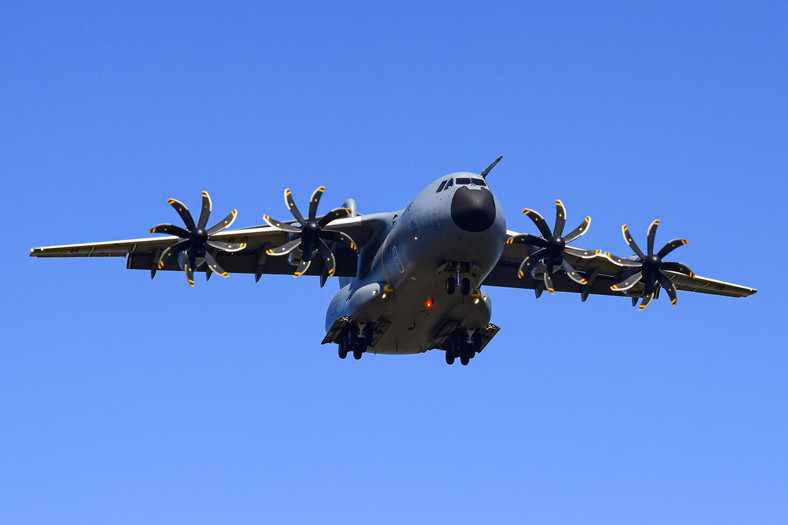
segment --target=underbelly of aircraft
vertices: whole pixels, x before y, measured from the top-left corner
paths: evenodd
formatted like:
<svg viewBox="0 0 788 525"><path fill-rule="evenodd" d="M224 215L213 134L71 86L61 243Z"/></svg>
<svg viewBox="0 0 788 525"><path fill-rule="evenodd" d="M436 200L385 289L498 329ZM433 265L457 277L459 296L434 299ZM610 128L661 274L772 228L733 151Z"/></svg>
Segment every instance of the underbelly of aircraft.
<svg viewBox="0 0 788 525"><path fill-rule="evenodd" d="M443 280L436 279L434 285L427 287L417 286L415 281L412 286L402 286L395 291L383 294L360 310L353 317L353 321L372 323L380 333L368 350L369 353L392 354L411 354L420 353L436 347L441 336L446 330L463 329L484 329L490 323L491 307L489 298L486 294L462 295L459 290L450 295L446 292Z"/></svg>

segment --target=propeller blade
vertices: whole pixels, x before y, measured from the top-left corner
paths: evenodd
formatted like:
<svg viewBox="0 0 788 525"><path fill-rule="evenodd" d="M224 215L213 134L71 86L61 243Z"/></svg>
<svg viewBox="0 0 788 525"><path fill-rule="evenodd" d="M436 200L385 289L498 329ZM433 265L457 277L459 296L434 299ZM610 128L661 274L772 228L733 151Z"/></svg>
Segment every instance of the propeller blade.
<svg viewBox="0 0 788 525"><path fill-rule="evenodd" d="M206 243L208 246L227 252L235 252L243 250L247 247L247 243L230 243L219 241L209 239Z"/></svg>
<svg viewBox="0 0 788 525"><path fill-rule="evenodd" d="M288 208L293 215L296 219L302 226L306 223L302 215L295 204L290 190L291 189L287 188L284 194L285 202Z"/></svg>
<svg viewBox="0 0 788 525"><path fill-rule="evenodd" d="M668 277L660 271L657 275L657 279L662 287L667 293L671 301L672 306L676 306L677 302L677 294L676 287Z"/></svg>
<svg viewBox="0 0 788 525"><path fill-rule="evenodd" d="M572 242L586 233L590 224L591 220L590 216L587 216L581 224L571 232L564 237L565 242L568 243Z"/></svg>
<svg viewBox="0 0 788 525"><path fill-rule="evenodd" d="M237 216L237 210L234 209L225 219L205 231L208 235L212 235L221 231L227 228L233 224Z"/></svg>
<svg viewBox="0 0 788 525"><path fill-rule="evenodd" d="M268 255L279 256L288 254L300 246L301 242L300 238L292 240L283 245L276 248L269 249L265 251Z"/></svg>
<svg viewBox="0 0 788 525"><path fill-rule="evenodd" d="M184 270L188 282L191 287L194 287L192 255L190 251L189 255L184 262Z"/></svg>
<svg viewBox="0 0 788 525"><path fill-rule="evenodd" d="M199 219L197 225L198 229L204 229L209 219L212 209L212 203L209 195L206 191L202 191L202 207Z"/></svg>
<svg viewBox="0 0 788 525"><path fill-rule="evenodd" d="M577 272L574 269L565 259L562 262L562 266L567 275L574 281L581 285L585 285L589 282L584 278Z"/></svg>
<svg viewBox="0 0 788 525"><path fill-rule="evenodd" d="M302 259L297 269L294 274L294 278L298 277L307 271L311 263L311 260L304 260Z"/></svg>
<svg viewBox="0 0 788 525"><path fill-rule="evenodd" d="M543 278L545 286L547 290L552 295L554 295L554 287L552 279L552 265L548 265L544 273Z"/></svg>
<svg viewBox="0 0 788 525"><path fill-rule="evenodd" d="M645 296L653 296L656 292L656 281L657 281L655 273L649 272L644 272L644 279L643 277L644 289L642 294L645 298Z"/></svg>
<svg viewBox="0 0 788 525"><path fill-rule="evenodd" d="M549 239L553 236L546 223L544 219L538 212L528 209L523 209L523 213L527 215L536 225L542 235L545 239Z"/></svg>
<svg viewBox="0 0 788 525"><path fill-rule="evenodd" d="M309 215L308 217L310 221L315 220L318 206L320 200L324 191L325 191L325 187L321 186L314 191L310 199L309 211Z"/></svg>
<svg viewBox="0 0 788 525"><path fill-rule="evenodd" d="M190 232L184 229L174 225L168 224L159 224L150 229L148 233L162 233L177 236L181 238L189 238Z"/></svg>
<svg viewBox="0 0 788 525"><path fill-rule="evenodd" d="M639 282L643 277L642 271L634 274L623 281L617 284L610 286L611 290L618 291L625 291L631 288Z"/></svg>
<svg viewBox="0 0 788 525"><path fill-rule="evenodd" d="M684 245L688 243L688 241L684 239L673 239L666 244L656 255L661 259L670 253L678 247Z"/></svg>
<svg viewBox="0 0 788 525"><path fill-rule="evenodd" d="M337 208L332 210L327 214L320 219L319 224L321 228L333 221L340 218L344 218L352 214L352 210L345 208Z"/></svg>
<svg viewBox="0 0 788 525"><path fill-rule="evenodd" d="M681 263L673 262L663 262L660 266L660 270L667 270L675 272L684 274L691 278L695 278L695 275L690 268L685 265Z"/></svg>
<svg viewBox="0 0 788 525"><path fill-rule="evenodd" d="M566 220L566 213L565 208L560 200L556 198L556 219L554 228L551 236L561 237L562 235Z"/></svg>
<svg viewBox="0 0 788 525"><path fill-rule="evenodd" d="M182 251L186 249L190 243L190 239L186 239L170 246L164 250L159 258L158 265L158 269L163 269L169 260L172 256L176 256Z"/></svg>
<svg viewBox="0 0 788 525"><path fill-rule="evenodd" d="M643 297L640 305L638 309L640 311L642 311L649 305L653 298L653 294L649 295L647 295Z"/></svg>
<svg viewBox="0 0 788 525"><path fill-rule="evenodd" d="M524 259L520 266L518 270L518 278L522 278L525 274L526 270L530 271L531 267L543 258L547 252L546 248L541 248Z"/></svg>
<svg viewBox="0 0 788 525"><path fill-rule="evenodd" d="M339 242L345 244L352 250L355 252L359 251L357 246L351 237L343 232L332 230L322 230L319 235L321 239L324 239Z"/></svg>
<svg viewBox="0 0 788 525"><path fill-rule="evenodd" d="M541 247L546 247L548 243L545 239L529 234L518 234L507 239L505 244L526 244Z"/></svg>
<svg viewBox="0 0 788 525"><path fill-rule="evenodd" d="M636 267L638 268L642 266L642 262L629 259L622 258L611 254L609 252L605 252L604 255L607 258L612 262L620 266L629 267Z"/></svg>
<svg viewBox="0 0 788 525"><path fill-rule="evenodd" d="M184 222L188 230L195 230L195 224L191 214L188 209L184 204L179 201L175 199L167 199L167 201L178 213Z"/></svg>
<svg viewBox="0 0 788 525"><path fill-rule="evenodd" d="M622 232L625 240L630 247L638 257L642 260L646 259L646 257L635 242L630 233L626 225L622 225Z"/></svg>
<svg viewBox="0 0 788 525"><path fill-rule="evenodd" d="M601 250L583 250L573 247L567 246L564 248L564 252L576 257L585 258L592 258L603 253Z"/></svg>
<svg viewBox="0 0 788 525"><path fill-rule="evenodd" d="M654 253L654 245L656 232L660 222L658 219L652 222L648 229L647 234L647 244L648 254L650 255Z"/></svg>
<svg viewBox="0 0 788 525"><path fill-rule="evenodd" d="M222 269L222 268L208 250L205 253L205 261L212 272L226 278L229 277L229 273Z"/></svg>
<svg viewBox="0 0 788 525"><path fill-rule="evenodd" d="M264 221L270 226L275 229L289 233L301 233L301 229L298 228L289 224L285 224L272 218L267 215L263 215Z"/></svg>
<svg viewBox="0 0 788 525"><path fill-rule="evenodd" d="M326 244L322 239L319 239L318 248L320 254L326 267L327 271L327 275L330 277L334 275L336 268L336 263L334 255Z"/></svg>

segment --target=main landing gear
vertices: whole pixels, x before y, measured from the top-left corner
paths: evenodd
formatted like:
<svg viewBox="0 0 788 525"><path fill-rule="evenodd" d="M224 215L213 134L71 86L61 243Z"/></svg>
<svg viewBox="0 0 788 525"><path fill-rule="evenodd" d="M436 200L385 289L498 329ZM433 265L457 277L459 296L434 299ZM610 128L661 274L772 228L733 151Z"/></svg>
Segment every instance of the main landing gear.
<svg viewBox="0 0 788 525"><path fill-rule="evenodd" d="M446 363L452 365L458 356L462 365L467 365L476 354L481 352L482 340L480 331L470 329L468 330L459 330L453 333L450 338L449 347L446 351Z"/></svg>
<svg viewBox="0 0 788 525"><path fill-rule="evenodd" d="M371 324L363 323L355 323L347 326L344 337L338 342L338 355L340 359L345 359L349 353L352 353L354 359L359 360L372 342L374 332Z"/></svg>

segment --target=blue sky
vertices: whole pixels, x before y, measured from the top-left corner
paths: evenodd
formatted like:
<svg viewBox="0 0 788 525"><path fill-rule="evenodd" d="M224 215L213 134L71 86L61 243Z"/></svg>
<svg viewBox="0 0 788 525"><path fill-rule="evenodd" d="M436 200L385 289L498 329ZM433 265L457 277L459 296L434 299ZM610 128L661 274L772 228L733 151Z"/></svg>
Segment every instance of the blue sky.
<svg viewBox="0 0 788 525"><path fill-rule="evenodd" d="M0 155L5 194L6 252L0 366L0 523L302 523L306 522L785 523L788 519L788 425L786 417L788 362L784 340L786 235L783 231L788 139L788 10L784 3L659 3L635 7L622 3L323 3L89 3L5 2L0 9ZM210 191L217 216L238 208L238 226L261 224L263 213L286 218L281 192L288 186L302 203L316 186L326 185L325 207L354 196L361 212L399 210L431 180L451 171L481 170L500 154L505 157L489 178L513 230L534 232L520 210L528 206L552 218L555 197L566 204L571 227L590 214L591 229L578 245L628 255L619 227L625 222L640 240L652 219L661 218L658 245L678 236L691 241L674 254L701 275L757 287L760 293L743 301L681 292L675 309L664 298L639 314L626 299L544 295L538 302L529 291L488 288L500 334L469 367L447 367L440 351L411 357L365 356L360 362L338 360L334 346L321 346L325 308L337 286L303 278L233 276L188 288L182 275L125 271L121 259L32 260L31 246L142 237L153 224L178 220L165 198L175 197L196 209L201 189Z"/></svg>

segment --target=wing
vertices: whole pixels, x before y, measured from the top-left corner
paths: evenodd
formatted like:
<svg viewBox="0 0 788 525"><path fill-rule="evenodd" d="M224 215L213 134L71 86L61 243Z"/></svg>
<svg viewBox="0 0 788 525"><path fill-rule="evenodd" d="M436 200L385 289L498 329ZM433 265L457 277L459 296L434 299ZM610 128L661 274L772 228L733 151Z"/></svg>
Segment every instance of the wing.
<svg viewBox="0 0 788 525"><path fill-rule="evenodd" d="M288 233L269 226L257 226L248 228L222 231L211 236L212 241L233 244L246 244L244 249L230 253L217 250L214 254L215 262L228 273L243 273L254 274L258 280L262 274L278 274L293 275L297 267L289 263L288 258L269 256L265 251L288 243ZM156 268L160 255L180 239L175 236L167 236L89 243L40 247L31 249L30 257L126 257L126 269L150 270L153 276L157 271L182 271L175 257L168 258L163 268ZM361 248L370 242L385 227L385 222L376 216L357 216L332 221L329 229L348 234ZM353 277L357 273L357 254L342 242L335 242L333 248L336 268L333 275L339 277ZM322 266L314 264L304 275L320 275ZM210 272L208 265L203 265L198 270Z"/></svg>
<svg viewBox="0 0 788 525"><path fill-rule="evenodd" d="M564 252L564 259L589 283L584 285L577 282L564 273L555 273L552 277L555 291L572 292L587 295L606 295L628 297L639 297L645 288L641 281L624 293L612 290L611 286L619 283L631 273L630 269L615 262L624 259L600 250L583 250L587 255L583 257ZM483 282L482 285L544 290L542 280L537 274L536 278L527 272L518 279L518 270L522 262L533 250L527 244L507 243L497 264ZM746 297L756 293L756 289L695 275L693 279L678 272L664 271L676 288L680 290L733 297ZM521 234L507 230L507 236L511 238Z"/></svg>

